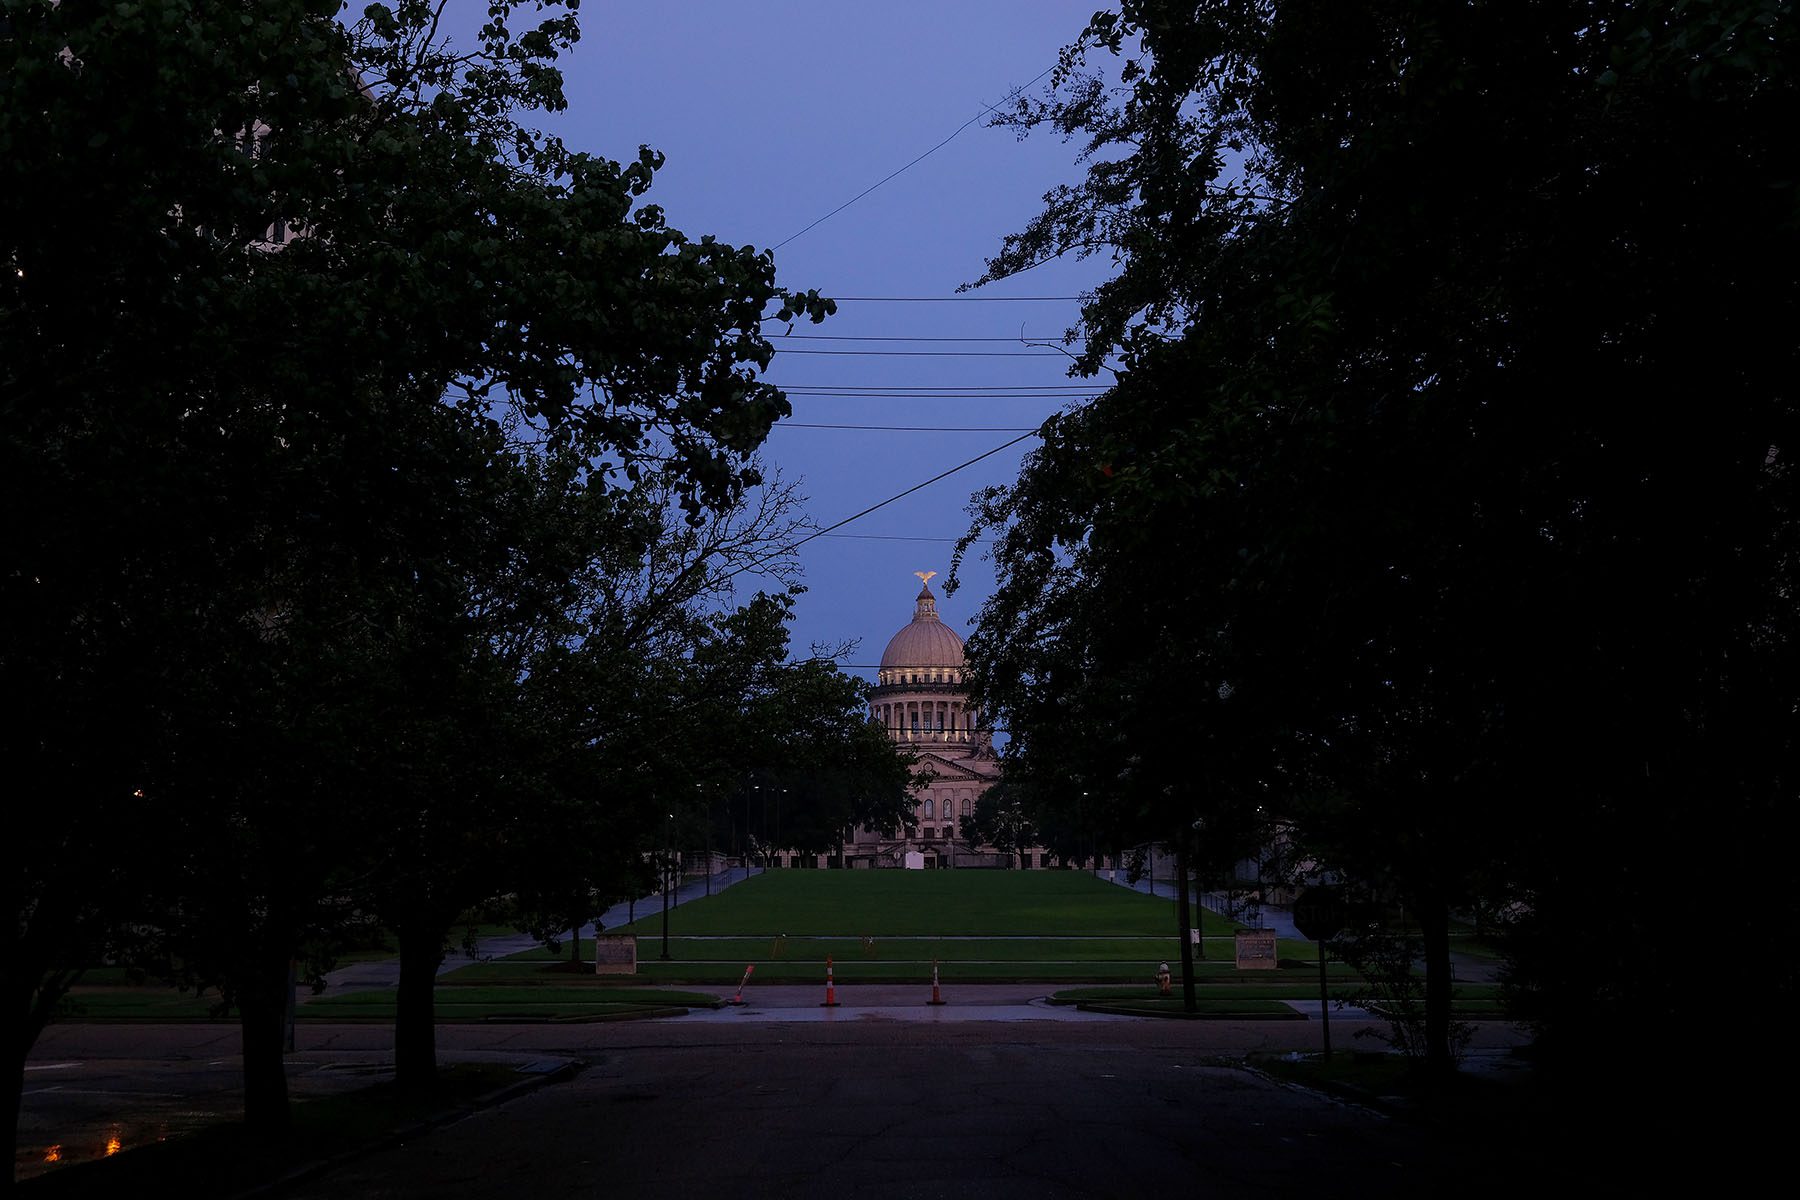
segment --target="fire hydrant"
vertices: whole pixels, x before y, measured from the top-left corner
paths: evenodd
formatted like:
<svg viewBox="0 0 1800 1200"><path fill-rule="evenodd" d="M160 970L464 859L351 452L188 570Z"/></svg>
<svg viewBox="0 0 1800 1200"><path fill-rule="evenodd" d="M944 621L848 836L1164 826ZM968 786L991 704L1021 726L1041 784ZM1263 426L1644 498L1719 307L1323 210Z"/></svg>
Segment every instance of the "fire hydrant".
<svg viewBox="0 0 1800 1200"><path fill-rule="evenodd" d="M1171 992L1171 971L1166 961L1160 964L1156 974L1156 978L1160 996L1169 996Z"/></svg>

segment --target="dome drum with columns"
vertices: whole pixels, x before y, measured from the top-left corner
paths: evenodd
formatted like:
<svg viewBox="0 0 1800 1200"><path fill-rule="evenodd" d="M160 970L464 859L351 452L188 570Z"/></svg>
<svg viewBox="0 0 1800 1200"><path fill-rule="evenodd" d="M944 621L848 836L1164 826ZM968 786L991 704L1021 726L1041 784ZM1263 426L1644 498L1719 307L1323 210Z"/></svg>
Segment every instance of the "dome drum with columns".
<svg viewBox="0 0 1800 1200"><path fill-rule="evenodd" d="M936 600L929 587L930 573L919 573L925 582L917 598L913 620L891 638L881 658L877 685L871 696L871 718L884 726L897 742L954 747L972 752L978 748L991 757L991 741L975 710L968 705L964 685L964 647L962 638L938 619Z"/></svg>

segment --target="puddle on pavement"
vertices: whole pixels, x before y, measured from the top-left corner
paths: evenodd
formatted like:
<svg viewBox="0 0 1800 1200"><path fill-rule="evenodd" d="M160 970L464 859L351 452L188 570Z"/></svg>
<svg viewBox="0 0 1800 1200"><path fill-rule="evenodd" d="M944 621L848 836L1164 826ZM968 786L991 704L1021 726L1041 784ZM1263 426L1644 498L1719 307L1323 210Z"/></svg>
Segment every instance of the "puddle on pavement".
<svg viewBox="0 0 1800 1200"><path fill-rule="evenodd" d="M61 1131L59 1140L47 1141L41 1135L30 1143L21 1141L15 1152L15 1179L21 1181L65 1167L106 1158L123 1151L169 1140L217 1123L223 1118L217 1112L196 1110L171 1114L155 1121L138 1124L114 1122Z"/></svg>

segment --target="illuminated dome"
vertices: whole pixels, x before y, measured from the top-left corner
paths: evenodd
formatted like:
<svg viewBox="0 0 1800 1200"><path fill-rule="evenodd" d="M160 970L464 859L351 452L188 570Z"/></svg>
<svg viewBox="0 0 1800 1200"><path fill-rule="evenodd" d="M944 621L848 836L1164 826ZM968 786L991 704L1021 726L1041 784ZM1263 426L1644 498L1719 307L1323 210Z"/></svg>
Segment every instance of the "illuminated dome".
<svg viewBox="0 0 1800 1200"><path fill-rule="evenodd" d="M941 668L963 669L965 663L963 639L941 622L937 614L935 598L927 583L919 593L912 621L893 636L882 654L880 665L882 669Z"/></svg>

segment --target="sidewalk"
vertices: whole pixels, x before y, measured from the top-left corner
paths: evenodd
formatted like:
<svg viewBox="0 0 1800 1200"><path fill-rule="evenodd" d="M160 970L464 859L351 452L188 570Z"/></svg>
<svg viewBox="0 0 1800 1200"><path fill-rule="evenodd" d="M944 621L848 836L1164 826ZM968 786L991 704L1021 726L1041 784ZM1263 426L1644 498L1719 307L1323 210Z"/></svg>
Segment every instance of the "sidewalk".
<svg viewBox="0 0 1800 1200"><path fill-rule="evenodd" d="M1311 942L1294 925L1291 910L1273 905L1248 905L1235 914L1231 912L1230 899L1225 893L1215 891L1189 895L1196 903L1232 920L1275 930L1278 937ZM1490 983L1499 982L1501 965L1498 961L1453 950L1450 955L1453 979L1458 982ZM1094 871L1098 878L1148 895L1175 900L1175 888L1172 881L1141 880L1135 885L1126 883L1123 871Z"/></svg>
<svg viewBox="0 0 1800 1200"><path fill-rule="evenodd" d="M1233 913L1229 896L1222 892L1197 893L1190 889L1190 898L1200 905L1228 919L1240 921L1247 925L1275 930L1278 937L1307 941L1294 925L1290 911L1270 905L1240 907L1238 912ZM1139 880L1136 884L1127 883L1124 870L1098 870L1093 873L1100 879L1147 895L1174 900L1177 892L1172 881Z"/></svg>
<svg viewBox="0 0 1800 1200"><path fill-rule="evenodd" d="M323 991L299 998L302 1005L316 998L358 991L393 989L398 987L400 966L397 957L349 965L327 973ZM516 933L481 939L473 959L457 950L448 954L437 972L441 976L476 962L483 962L538 948L542 943L527 933ZM757 867L737 867L716 873L711 879L694 879L681 885L671 894L672 909L707 895L709 889L714 894L763 870ZM621 902L606 910L597 920L578 931L581 938L592 939L597 932L616 929L628 924L634 902ZM661 911L662 897L658 892L634 901L638 918L650 916Z"/></svg>

